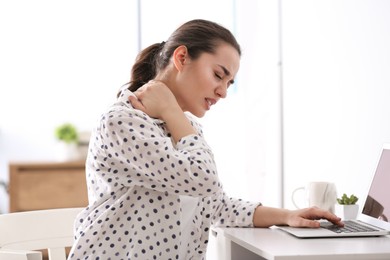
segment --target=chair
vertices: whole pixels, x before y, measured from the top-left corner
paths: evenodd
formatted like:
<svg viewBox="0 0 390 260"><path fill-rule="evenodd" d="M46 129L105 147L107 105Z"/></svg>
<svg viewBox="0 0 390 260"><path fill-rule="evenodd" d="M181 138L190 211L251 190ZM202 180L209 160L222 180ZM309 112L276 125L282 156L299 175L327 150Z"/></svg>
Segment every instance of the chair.
<svg viewBox="0 0 390 260"><path fill-rule="evenodd" d="M65 248L72 246L74 238L73 229L75 219L77 215L83 208L62 208L60 209L55 209L20 212L0 215L0 260L17 260L21 259L28 260L42 260L42 252L31 250L39 250L48 249L48 258L51 260L66 260L66 252Z"/></svg>

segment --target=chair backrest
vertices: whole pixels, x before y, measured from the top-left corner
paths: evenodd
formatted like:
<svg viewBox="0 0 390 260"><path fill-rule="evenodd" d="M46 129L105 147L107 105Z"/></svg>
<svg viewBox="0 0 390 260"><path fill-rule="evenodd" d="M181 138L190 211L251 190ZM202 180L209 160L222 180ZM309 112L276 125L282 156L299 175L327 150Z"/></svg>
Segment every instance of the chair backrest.
<svg viewBox="0 0 390 260"><path fill-rule="evenodd" d="M35 250L48 249L48 255L50 260L65 260L66 258L65 248L72 246L74 238L73 229L74 225L74 221L77 215L83 208L63 208L59 209L54 209L12 213L0 215L0 252L6 250Z"/></svg>

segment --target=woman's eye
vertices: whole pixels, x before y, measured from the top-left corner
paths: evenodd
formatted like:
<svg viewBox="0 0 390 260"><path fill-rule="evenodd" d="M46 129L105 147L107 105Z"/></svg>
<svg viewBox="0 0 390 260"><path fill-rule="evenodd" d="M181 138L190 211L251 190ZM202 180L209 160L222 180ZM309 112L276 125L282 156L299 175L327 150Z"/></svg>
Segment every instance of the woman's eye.
<svg viewBox="0 0 390 260"><path fill-rule="evenodd" d="M219 74L215 73L215 75L218 79L222 79L222 78Z"/></svg>

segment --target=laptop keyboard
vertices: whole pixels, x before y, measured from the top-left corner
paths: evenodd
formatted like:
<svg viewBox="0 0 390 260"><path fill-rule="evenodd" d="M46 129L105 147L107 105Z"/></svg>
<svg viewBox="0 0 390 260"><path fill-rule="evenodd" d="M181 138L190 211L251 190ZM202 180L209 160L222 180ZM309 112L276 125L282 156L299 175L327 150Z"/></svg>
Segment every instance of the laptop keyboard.
<svg viewBox="0 0 390 260"><path fill-rule="evenodd" d="M363 225L359 223L358 222L345 220L344 223L344 227L340 227L329 222L322 222L320 226L336 233L348 233L363 232L367 232L378 231L378 229L377 229Z"/></svg>

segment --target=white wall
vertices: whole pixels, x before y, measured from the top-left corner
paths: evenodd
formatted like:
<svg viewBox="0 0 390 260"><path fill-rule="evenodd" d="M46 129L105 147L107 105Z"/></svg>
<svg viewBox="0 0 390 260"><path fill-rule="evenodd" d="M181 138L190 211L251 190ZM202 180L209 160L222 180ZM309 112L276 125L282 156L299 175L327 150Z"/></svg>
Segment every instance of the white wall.
<svg viewBox="0 0 390 260"><path fill-rule="evenodd" d="M0 1L0 89L0 179L8 180L8 161L56 160L56 142L54 138L54 128L61 123L69 121L75 124L80 131L89 130L94 126L100 112L115 99L117 89L129 80L129 72L137 51L137 10L136 1L119 0L111 2L100 0L74 0L62 1L40 0ZM0 212L8 212L8 197L0 188Z"/></svg>
<svg viewBox="0 0 390 260"><path fill-rule="evenodd" d="M388 11L390 10L390 1L382 0L295 0L293 1L283 1L282 23L283 59L284 120L285 174L285 207L292 207L290 196L293 189L298 186L304 185L309 181L325 180L335 182L339 193L355 193L362 198L367 189L367 183L371 180L383 142L390 142L390 32Z"/></svg>
<svg viewBox="0 0 390 260"><path fill-rule="evenodd" d="M235 194L243 196L251 200L260 201L265 205L278 207L282 205L281 164L281 119L280 78L279 29L279 1L275 0L260 1L256 0L250 1L236 1L236 29L238 39L242 46L242 55L237 87L239 95L238 102L233 106L227 108L226 120L236 127L222 130L223 132L230 131L229 138L235 142L233 147L241 147L238 152L226 156L222 160L227 162L234 161L237 154L241 154L243 160L233 168L227 164L226 171L230 170L234 178L230 178L231 190L238 190ZM226 145L219 148L226 149ZM235 177L243 174L243 177ZM231 115L236 115L232 119Z"/></svg>

